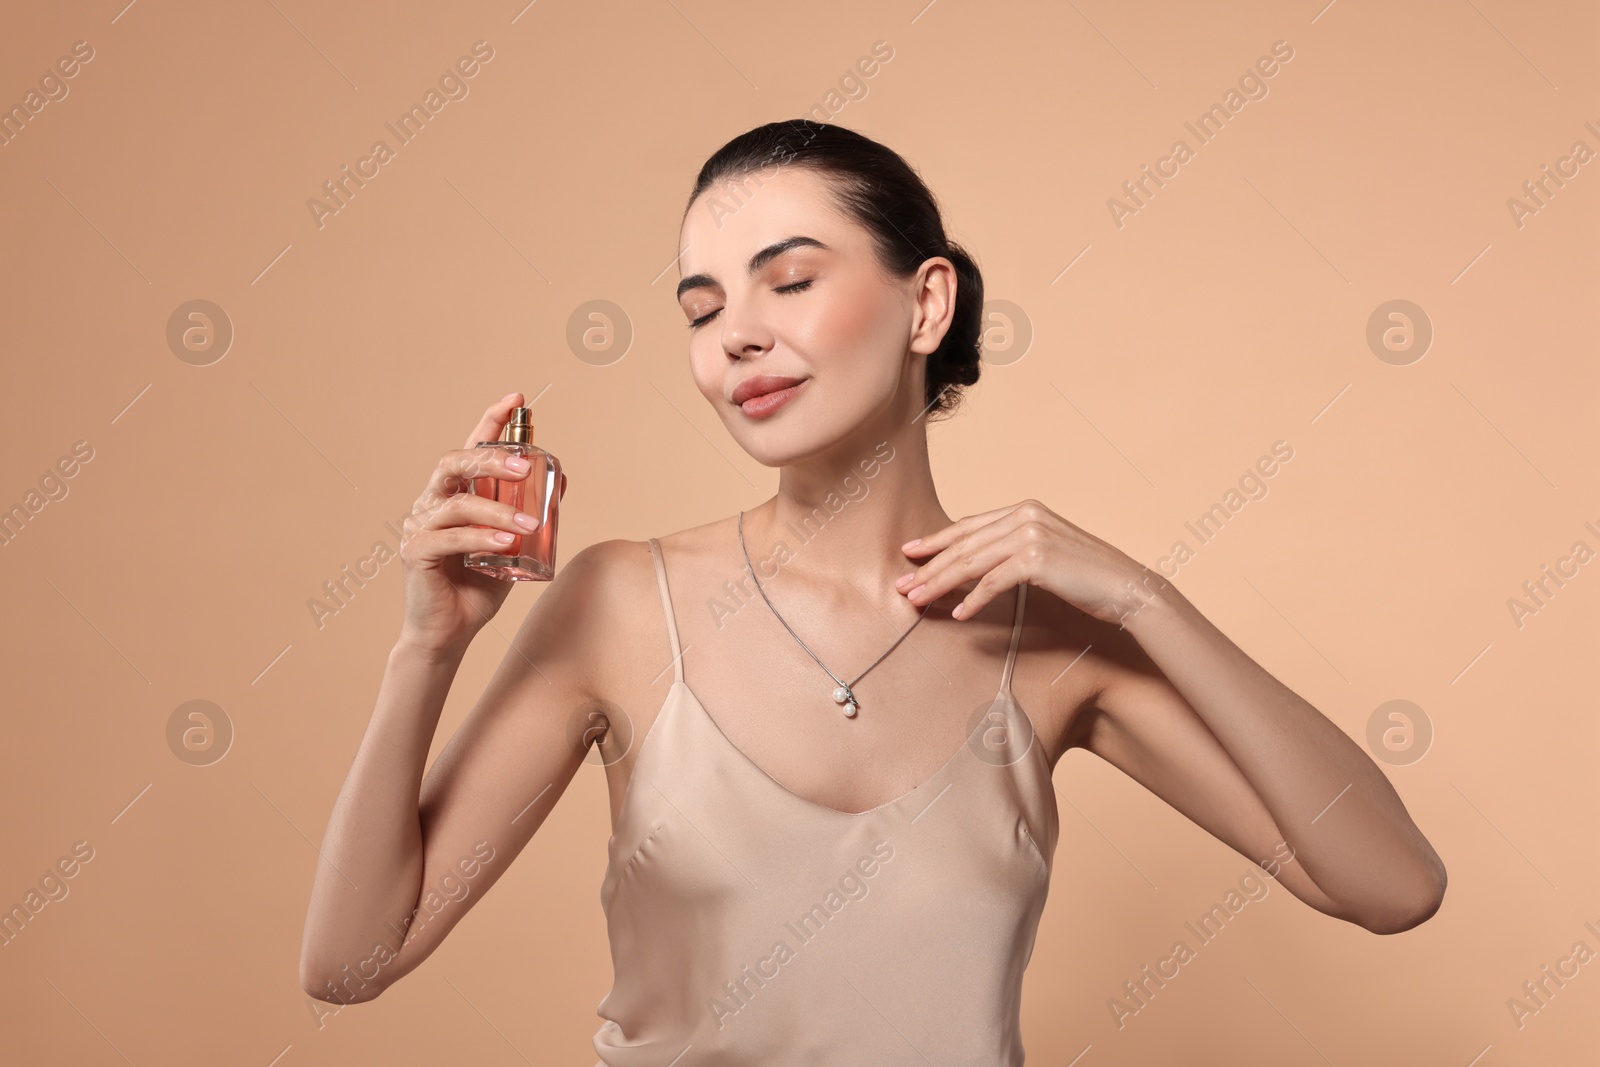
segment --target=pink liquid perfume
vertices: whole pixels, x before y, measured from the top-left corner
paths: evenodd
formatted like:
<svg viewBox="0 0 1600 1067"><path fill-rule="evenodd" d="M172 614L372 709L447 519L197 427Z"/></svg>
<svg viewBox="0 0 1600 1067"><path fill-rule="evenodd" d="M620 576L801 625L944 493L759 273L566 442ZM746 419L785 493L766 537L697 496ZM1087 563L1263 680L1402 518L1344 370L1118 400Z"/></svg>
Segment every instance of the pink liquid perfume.
<svg viewBox="0 0 1600 1067"><path fill-rule="evenodd" d="M558 512L562 474L560 464L554 455L534 445L530 407L513 408L499 440L478 442L477 449L497 449L526 458L533 465L524 479L508 480L490 476L473 478L473 493L508 504L539 519L541 524L532 532L520 534L502 550L469 552L463 555L464 565L500 579L512 581L548 581L554 579Z"/></svg>

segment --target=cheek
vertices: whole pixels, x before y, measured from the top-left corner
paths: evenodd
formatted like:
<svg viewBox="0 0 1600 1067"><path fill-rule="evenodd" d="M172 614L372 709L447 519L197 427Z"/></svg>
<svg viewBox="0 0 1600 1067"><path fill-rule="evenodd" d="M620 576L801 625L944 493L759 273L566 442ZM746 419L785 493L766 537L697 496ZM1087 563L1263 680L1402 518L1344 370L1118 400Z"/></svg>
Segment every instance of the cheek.
<svg viewBox="0 0 1600 1067"><path fill-rule="evenodd" d="M692 379L701 393L709 400L720 400L722 393L722 379L726 369L726 358L712 334L692 338L689 345L689 367Z"/></svg>
<svg viewBox="0 0 1600 1067"><path fill-rule="evenodd" d="M856 373L871 374L881 370L891 376L898 370L899 345L905 333L898 310L885 294L869 285L842 285L837 293L816 313L796 317L792 334L796 345L818 368L841 369L847 367Z"/></svg>

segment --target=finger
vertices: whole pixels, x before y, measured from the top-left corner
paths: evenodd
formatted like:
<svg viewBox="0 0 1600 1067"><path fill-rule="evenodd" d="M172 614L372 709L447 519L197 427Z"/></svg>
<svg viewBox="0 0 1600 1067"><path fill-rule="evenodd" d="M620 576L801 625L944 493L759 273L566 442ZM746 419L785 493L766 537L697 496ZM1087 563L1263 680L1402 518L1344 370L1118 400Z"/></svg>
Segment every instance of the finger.
<svg viewBox="0 0 1600 1067"><path fill-rule="evenodd" d="M525 478L531 469L531 463L522 471L515 470L511 465L514 460L527 460L503 449L474 449L451 450L443 455L432 474L419 502L420 506L431 509L452 495L473 492L475 480L496 478L510 480ZM491 495L493 487L484 483L476 488L484 495Z"/></svg>
<svg viewBox="0 0 1600 1067"><path fill-rule="evenodd" d="M510 409L523 405L523 394L514 391L490 405L462 447L466 449L473 449L479 442L498 439L509 417Z"/></svg>
<svg viewBox="0 0 1600 1067"><path fill-rule="evenodd" d="M899 591L908 593L942 573L944 569L991 543L997 538L1013 532L1024 525L1027 517L1016 507L1002 510L999 516L958 536L906 575L902 575L895 584ZM944 587L953 587L958 581Z"/></svg>
<svg viewBox="0 0 1600 1067"><path fill-rule="evenodd" d="M457 494L447 498L436 507L416 516L417 529L424 532L463 526L485 526L516 534L530 533L539 527L539 519L509 504L473 494Z"/></svg>
<svg viewBox="0 0 1600 1067"><path fill-rule="evenodd" d="M904 592L912 603L921 606L936 600L970 580L978 579L1013 555L1020 545L1003 531L977 540L966 540L942 553L919 570L924 573L906 584Z"/></svg>
<svg viewBox="0 0 1600 1067"><path fill-rule="evenodd" d="M1022 566L1015 556L1009 556L1003 563L987 572L961 602L952 609L952 619L965 620L975 616L998 595L1026 580Z"/></svg>
<svg viewBox="0 0 1600 1067"><path fill-rule="evenodd" d="M987 524L1015 510L1019 505L1015 504L987 512L962 518L938 531L907 543L901 547L905 554L912 556L925 556L941 550L946 547L955 539L972 530Z"/></svg>
<svg viewBox="0 0 1600 1067"><path fill-rule="evenodd" d="M454 526L449 528L426 530L415 535L402 546L401 556L410 563L432 563L464 553L484 551L505 551L515 540L516 535L506 531L477 526Z"/></svg>

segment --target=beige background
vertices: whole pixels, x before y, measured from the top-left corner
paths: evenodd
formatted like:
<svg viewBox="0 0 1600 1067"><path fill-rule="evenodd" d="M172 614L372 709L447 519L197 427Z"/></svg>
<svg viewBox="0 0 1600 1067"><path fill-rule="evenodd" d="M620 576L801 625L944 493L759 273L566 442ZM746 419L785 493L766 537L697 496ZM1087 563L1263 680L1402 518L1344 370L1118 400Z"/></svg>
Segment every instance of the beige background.
<svg viewBox="0 0 1600 1067"><path fill-rule="evenodd" d="M1581 141L1600 152L1595 6L1576 2L1116 4L569 2L386 5L111 3L7 5L0 17L0 100L9 108L82 39L95 55L0 153L5 340L0 507L17 505L80 440L94 455L0 552L6 624L1 906L18 903L78 840L94 855L0 955L6 1062L97 1064L587 1063L610 968L598 899L608 821L601 769L587 765L522 857L424 966L378 999L317 1023L295 975L315 846L366 722L402 602L396 562L318 629L306 602L370 550L488 403L513 388L537 395L537 435L569 470L559 559L598 539L659 535L755 505L776 477L734 448L690 382L671 266L683 198L702 159L736 132L816 107L877 40L894 50L858 98L834 97L835 120L887 142L922 171L986 273L990 296L1019 306L1034 333L1026 353L1002 334L963 415L932 430L936 477L953 515L1035 498L1152 565L1278 439L1295 456L1175 580L1246 651L1358 739L1384 701L1414 701L1435 733L1424 759L1384 768L1450 870L1443 910L1417 930L1382 938L1318 914L1274 887L1119 1031L1106 1003L1248 871L1249 863L1095 757L1073 752L1056 770L1062 825L1054 883L1024 992L1025 1043L1036 1064L1571 1064L1600 1044L1600 962L1591 961L1521 1027L1506 1002L1581 942L1600 951L1593 672L1600 563L1588 563L1519 628L1506 602L1581 540L1600 550L1595 444L1596 161L1518 227L1506 202ZM1278 40L1295 50L1256 99L1119 230L1106 204ZM480 39L495 57L321 229L306 205ZM435 751L468 711L540 588L523 586L471 649L444 714ZM1403 367L1380 360L1365 340L1369 316L1396 298L1420 305L1435 331L1427 354ZM196 367L168 348L168 318L197 298L220 305L236 333L223 359ZM167 721L191 699L217 704L236 732L223 759L195 767L169 748ZM634 336L624 356L580 359L566 343L569 316L596 298L623 308Z"/></svg>

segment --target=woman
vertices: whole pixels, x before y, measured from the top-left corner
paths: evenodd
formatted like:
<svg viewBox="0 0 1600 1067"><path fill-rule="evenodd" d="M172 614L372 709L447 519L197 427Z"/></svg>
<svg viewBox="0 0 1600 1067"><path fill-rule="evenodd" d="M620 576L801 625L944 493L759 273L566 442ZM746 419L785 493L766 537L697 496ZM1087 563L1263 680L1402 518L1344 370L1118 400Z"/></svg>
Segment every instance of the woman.
<svg viewBox="0 0 1600 1067"><path fill-rule="evenodd" d="M679 289L694 381L740 447L781 474L777 494L752 509L659 539L606 541L578 552L537 600L488 689L422 781L437 716L467 644L501 604L510 585L462 569L460 555L527 529L509 507L462 491L473 474L521 477L505 458L469 447L496 436L521 394L503 397L434 472L403 545L407 612L369 725L328 827L305 933L301 981L310 994L338 1003L369 999L423 961L526 844L595 743L607 768L613 830L602 894L616 974L594 1042L603 1064L1020 1063L1019 991L1048 887L1058 828L1051 772L1067 749L1084 748L1118 766L1318 910L1382 934L1410 929L1439 908L1446 871L1380 770L1340 729L1242 653L1167 581L1033 499L953 521L938 503L925 431L978 377L983 283L973 260L946 237L933 196L898 154L844 128L800 120L765 125L732 140L703 165L682 223Z"/></svg>

